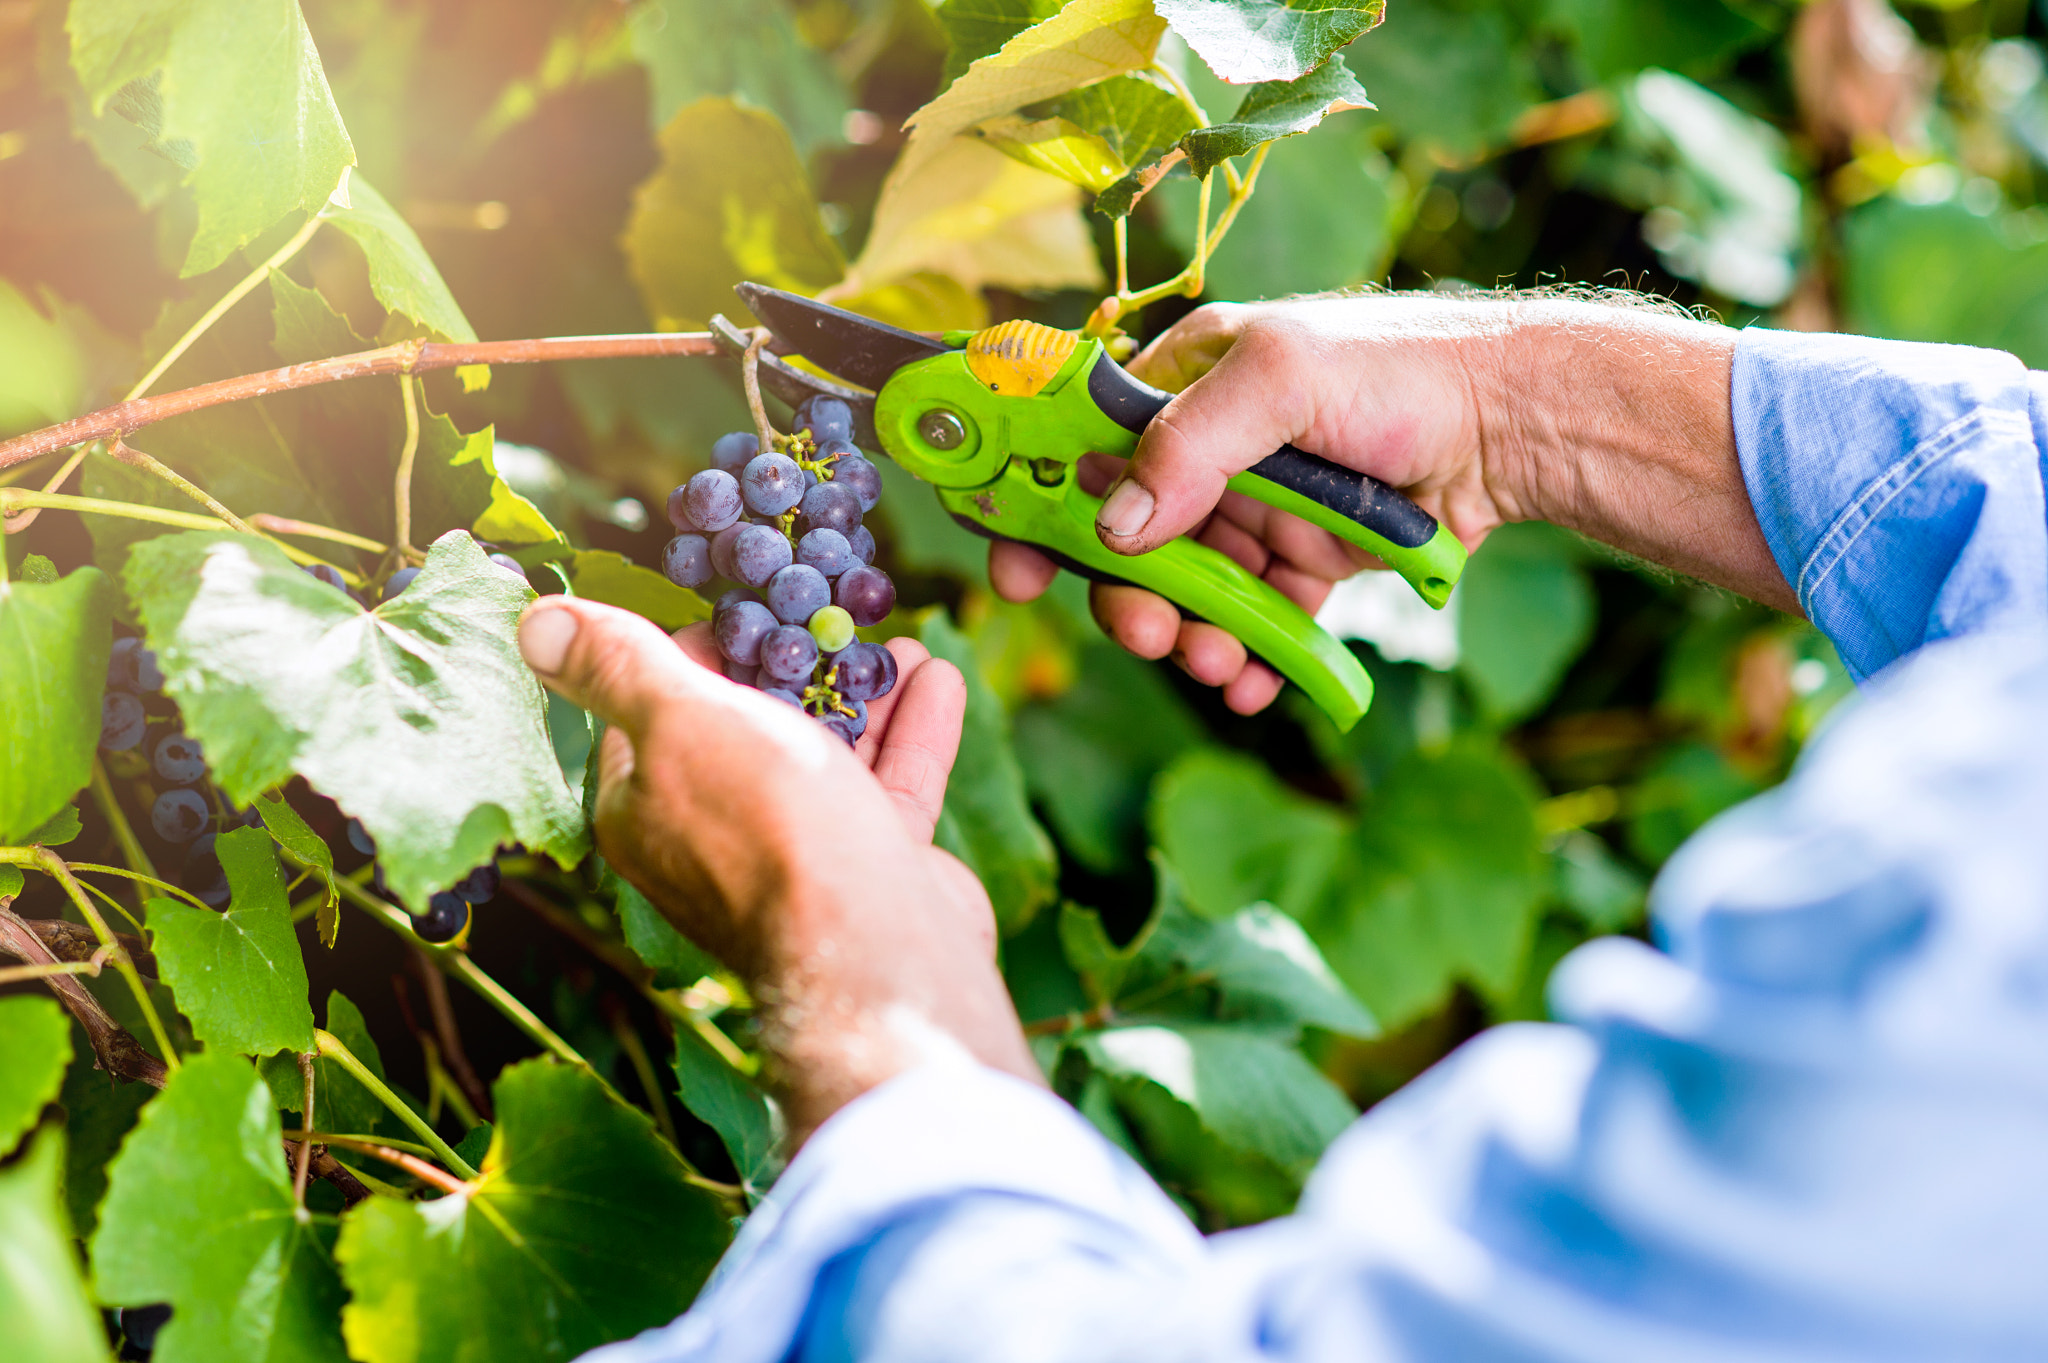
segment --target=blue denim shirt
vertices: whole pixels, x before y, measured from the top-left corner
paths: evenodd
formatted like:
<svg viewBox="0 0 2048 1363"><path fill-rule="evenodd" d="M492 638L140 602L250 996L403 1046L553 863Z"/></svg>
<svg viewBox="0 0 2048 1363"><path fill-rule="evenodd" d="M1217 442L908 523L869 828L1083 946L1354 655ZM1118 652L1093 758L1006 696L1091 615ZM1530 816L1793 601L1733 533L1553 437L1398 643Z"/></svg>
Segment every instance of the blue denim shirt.
<svg viewBox="0 0 2048 1363"><path fill-rule="evenodd" d="M1652 896L1658 948L1607 938L1568 956L1550 984L1555 1023L1487 1031L1356 1123L1328 1152L1293 1217L1204 1240L1136 1167L1052 1095L963 1061L932 1063L864 1095L821 1128L750 1221L696 1307L674 1325L593 1355L603 1363L1199 1359L1606 1361L2048 1359L2048 565L2048 378L1997 352L1751 330L1740 339L1732 392L1741 461L1760 523L1797 598L1868 687L1826 727L1787 784L1719 818L1671 861Z"/></svg>

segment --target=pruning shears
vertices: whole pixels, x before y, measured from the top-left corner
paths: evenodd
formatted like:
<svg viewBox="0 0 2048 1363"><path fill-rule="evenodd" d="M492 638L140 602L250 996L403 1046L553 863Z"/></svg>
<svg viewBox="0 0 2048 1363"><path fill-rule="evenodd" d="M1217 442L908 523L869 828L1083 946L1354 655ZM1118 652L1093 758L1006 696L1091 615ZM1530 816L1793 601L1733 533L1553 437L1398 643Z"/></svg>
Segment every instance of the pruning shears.
<svg viewBox="0 0 2048 1363"><path fill-rule="evenodd" d="M1076 462L1085 453L1132 456L1144 429L1172 397L1133 378L1107 354L1102 341L1023 319L937 337L903 330L791 293L745 282L736 291L779 344L845 384L796 368L765 349L757 356L760 385L793 406L815 395L837 396L854 411L856 444L883 452L935 489L942 505L964 526L987 537L1025 542L1091 580L1140 585L1226 630L1302 689L1343 731L1353 726L1371 703L1372 681L1353 653L1280 592L1217 550L1182 537L1142 555L1115 554L1098 540L1094 520L1102 501L1080 488ZM1410 583L1432 607L1442 608L1462 571L1467 551L1447 529L1391 486L1288 445L1228 481L1230 489L1312 522L1373 553ZM749 338L720 316L711 326L727 350L743 354Z"/></svg>

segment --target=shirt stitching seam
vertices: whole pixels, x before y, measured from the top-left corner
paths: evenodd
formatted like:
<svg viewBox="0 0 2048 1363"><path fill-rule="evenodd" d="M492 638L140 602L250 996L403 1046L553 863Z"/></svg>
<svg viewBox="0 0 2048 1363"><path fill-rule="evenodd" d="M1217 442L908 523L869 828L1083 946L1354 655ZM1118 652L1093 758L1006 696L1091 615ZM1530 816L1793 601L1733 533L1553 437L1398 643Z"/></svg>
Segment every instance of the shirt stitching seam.
<svg viewBox="0 0 2048 1363"><path fill-rule="evenodd" d="M1896 499L1933 466L1954 454L1964 441L1982 426L1984 434L1994 434L1994 428L2014 424L2016 417L2014 413L1978 407L1960 417L1922 443L1874 479L1838 517L1816 544L1800 573L1795 594L1810 618L1813 612L1813 596L1864 533Z"/></svg>

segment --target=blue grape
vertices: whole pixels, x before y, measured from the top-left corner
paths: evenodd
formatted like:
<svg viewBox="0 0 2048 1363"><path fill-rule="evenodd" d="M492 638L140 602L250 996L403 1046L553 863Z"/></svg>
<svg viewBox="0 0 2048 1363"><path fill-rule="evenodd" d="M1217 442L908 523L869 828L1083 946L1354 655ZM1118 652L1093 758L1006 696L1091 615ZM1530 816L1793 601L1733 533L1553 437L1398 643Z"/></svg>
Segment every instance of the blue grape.
<svg viewBox="0 0 2048 1363"><path fill-rule="evenodd" d="M796 413L796 423L799 429L809 429L814 440L821 444L831 439L850 439L852 432L852 413L848 404L841 399L820 395L808 399Z"/></svg>
<svg viewBox="0 0 2048 1363"><path fill-rule="evenodd" d="M447 890L431 895L427 914L412 916L413 931L424 941L431 943L445 943L457 938L468 924L470 915L470 905L457 895Z"/></svg>
<svg viewBox="0 0 2048 1363"><path fill-rule="evenodd" d="M779 453L763 453L748 463L741 477L741 486L747 510L761 516L779 516L797 506L805 493L806 481L803 471L793 459Z"/></svg>
<svg viewBox="0 0 2048 1363"><path fill-rule="evenodd" d="M883 646L866 642L856 642L832 657L829 665L836 670L834 685L840 695L849 700L874 700L889 693L897 678L898 669L893 653Z"/></svg>
<svg viewBox="0 0 2048 1363"><path fill-rule="evenodd" d="M727 579L736 579L737 575L732 558L733 548L741 533L750 527L746 522L726 528L714 535L710 542L710 558L716 574Z"/></svg>
<svg viewBox="0 0 2048 1363"><path fill-rule="evenodd" d="M762 687L762 694L784 702L800 710L802 709L802 701L800 695L794 690L780 686Z"/></svg>
<svg viewBox="0 0 2048 1363"><path fill-rule="evenodd" d="M488 555L489 562L517 577L523 586L527 584L526 570L517 560L501 552L493 552Z"/></svg>
<svg viewBox="0 0 2048 1363"><path fill-rule="evenodd" d="M846 536L830 528L820 528L808 532L801 537L796 547L796 560L815 569L827 579L835 578L859 563Z"/></svg>
<svg viewBox="0 0 2048 1363"><path fill-rule="evenodd" d="M760 593L745 587L735 587L727 591L720 596L714 606L714 618L739 602L744 601L765 604L764 599Z"/></svg>
<svg viewBox="0 0 2048 1363"><path fill-rule="evenodd" d="M690 518L700 530L706 533L714 533L738 522L744 509L739 482L734 476L714 467L693 475L685 486L685 501Z"/></svg>
<svg viewBox="0 0 2048 1363"><path fill-rule="evenodd" d="M486 902L496 895L501 885L501 874L494 862L487 862L473 869L452 887L452 892L467 903L474 904Z"/></svg>
<svg viewBox="0 0 2048 1363"><path fill-rule="evenodd" d="M145 732L146 718L141 701L136 696L124 691L109 691L104 694L102 704L102 723L99 746L108 751L125 751L139 743Z"/></svg>
<svg viewBox="0 0 2048 1363"><path fill-rule="evenodd" d="M314 578L347 594L349 590L346 582L339 570L331 565L323 563L302 565L302 570Z"/></svg>
<svg viewBox="0 0 2048 1363"><path fill-rule="evenodd" d="M738 602L716 619L714 626L714 636L721 655L728 661L746 667L759 666L761 640L771 631L778 628L778 622L766 606L755 602Z"/></svg>
<svg viewBox="0 0 2048 1363"><path fill-rule="evenodd" d="M861 523L860 495L852 488L840 485L836 481L818 484L803 495L798 525L800 534L821 528L834 529L847 536Z"/></svg>
<svg viewBox="0 0 2048 1363"><path fill-rule="evenodd" d="M110 653L108 668L108 684L118 689L139 694L155 692L162 687L163 676L154 653L143 646L139 638L128 637L115 640Z"/></svg>
<svg viewBox="0 0 2048 1363"><path fill-rule="evenodd" d="M846 536L851 550L856 558L863 564L872 564L876 554L876 545L872 532L863 524Z"/></svg>
<svg viewBox="0 0 2048 1363"><path fill-rule="evenodd" d="M382 593L382 600L388 602L406 590L422 571L419 567L408 566L400 569L392 574L385 584Z"/></svg>
<svg viewBox="0 0 2048 1363"><path fill-rule="evenodd" d="M146 1306L118 1308L116 1315L127 1346L123 1355L148 1358L153 1350L157 1335L174 1313L170 1303L155 1303Z"/></svg>
<svg viewBox="0 0 2048 1363"><path fill-rule="evenodd" d="M675 487L668 495L665 505L665 514L670 523L678 533L690 533L701 529L690 516L687 504L688 482Z"/></svg>
<svg viewBox="0 0 2048 1363"><path fill-rule="evenodd" d="M747 666L736 663L728 659L721 659L721 671L726 678L738 684L752 688L760 686L760 669L756 666Z"/></svg>
<svg viewBox="0 0 2048 1363"><path fill-rule="evenodd" d="M837 713L829 713L821 718L821 726L839 736L850 746L855 743L864 727L864 722L858 729L852 720L845 716Z"/></svg>
<svg viewBox="0 0 2048 1363"><path fill-rule="evenodd" d="M712 467L724 471L737 479L745 467L760 452L757 433L750 431L728 433L720 437L713 445L711 456Z"/></svg>
<svg viewBox="0 0 2048 1363"><path fill-rule="evenodd" d="M203 902L215 908L225 908L230 900L230 886L216 852L217 835L210 831L202 834L187 847L180 879L181 885Z"/></svg>
<svg viewBox="0 0 2048 1363"><path fill-rule="evenodd" d="M715 574L711 558L711 541L702 535L691 533L676 536L666 546L663 557L663 572L670 581L680 587L695 589L711 581Z"/></svg>
<svg viewBox="0 0 2048 1363"><path fill-rule="evenodd" d="M842 702L856 713L851 717L839 716L851 727L853 739L858 739L865 731L868 721L867 705L864 701L855 699L846 699Z"/></svg>
<svg viewBox="0 0 2048 1363"><path fill-rule="evenodd" d="M376 852L376 845L374 840L359 820L351 818L347 821L346 830L347 840L356 851L367 856L374 856Z"/></svg>
<svg viewBox="0 0 2048 1363"><path fill-rule="evenodd" d="M768 633L761 642L759 650L760 668L763 676L782 683L793 684L801 682L810 676L819 654L818 646L808 630L800 626L785 624Z"/></svg>
<svg viewBox="0 0 2048 1363"><path fill-rule="evenodd" d="M843 609L851 616L855 625L865 627L877 624L887 617L895 604L896 592L893 583L885 572L864 564L842 575L834 586L834 604Z"/></svg>
<svg viewBox="0 0 2048 1363"><path fill-rule="evenodd" d="M777 619L786 625L803 625L817 611L833 603L830 583L820 571L805 564L794 563L779 570L768 583L766 589L766 603Z"/></svg>
<svg viewBox="0 0 2048 1363"><path fill-rule="evenodd" d="M206 802L196 791L181 788L168 790L158 796L151 809L151 824L158 836L169 842L180 843L190 842L205 829L210 817Z"/></svg>
<svg viewBox="0 0 2048 1363"><path fill-rule="evenodd" d="M172 733L161 738L155 747L152 762L155 771L163 779L175 785L188 785L201 779L206 770L202 747L199 742L181 733Z"/></svg>
<svg viewBox="0 0 2048 1363"><path fill-rule="evenodd" d="M879 473L874 464L856 452L841 457L833 466L833 482L850 488L858 495L861 513L872 510L880 501L882 491Z"/></svg>
<svg viewBox="0 0 2048 1363"><path fill-rule="evenodd" d="M792 563L793 553L789 539L778 530L767 526L743 526L731 550L734 579L757 590L764 589L775 574Z"/></svg>

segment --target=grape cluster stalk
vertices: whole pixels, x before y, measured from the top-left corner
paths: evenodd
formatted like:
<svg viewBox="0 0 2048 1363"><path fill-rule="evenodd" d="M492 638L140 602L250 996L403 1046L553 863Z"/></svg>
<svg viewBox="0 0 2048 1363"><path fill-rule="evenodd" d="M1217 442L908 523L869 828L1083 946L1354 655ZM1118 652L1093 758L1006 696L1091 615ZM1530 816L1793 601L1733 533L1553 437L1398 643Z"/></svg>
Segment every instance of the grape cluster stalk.
<svg viewBox="0 0 2048 1363"><path fill-rule="evenodd" d="M713 632L726 677L792 704L852 745L866 729L868 703L888 694L897 681L897 663L888 648L857 639L855 629L883 623L893 609L897 591L886 573L873 565L876 540L861 520L881 499L880 473L852 442L852 413L839 398L815 397L797 409L792 434L776 434L765 451L756 432L731 432L714 443L710 465L669 494L666 514L678 533L664 550L663 571L676 584L695 591L720 578L736 585L719 597L713 615Z"/></svg>

